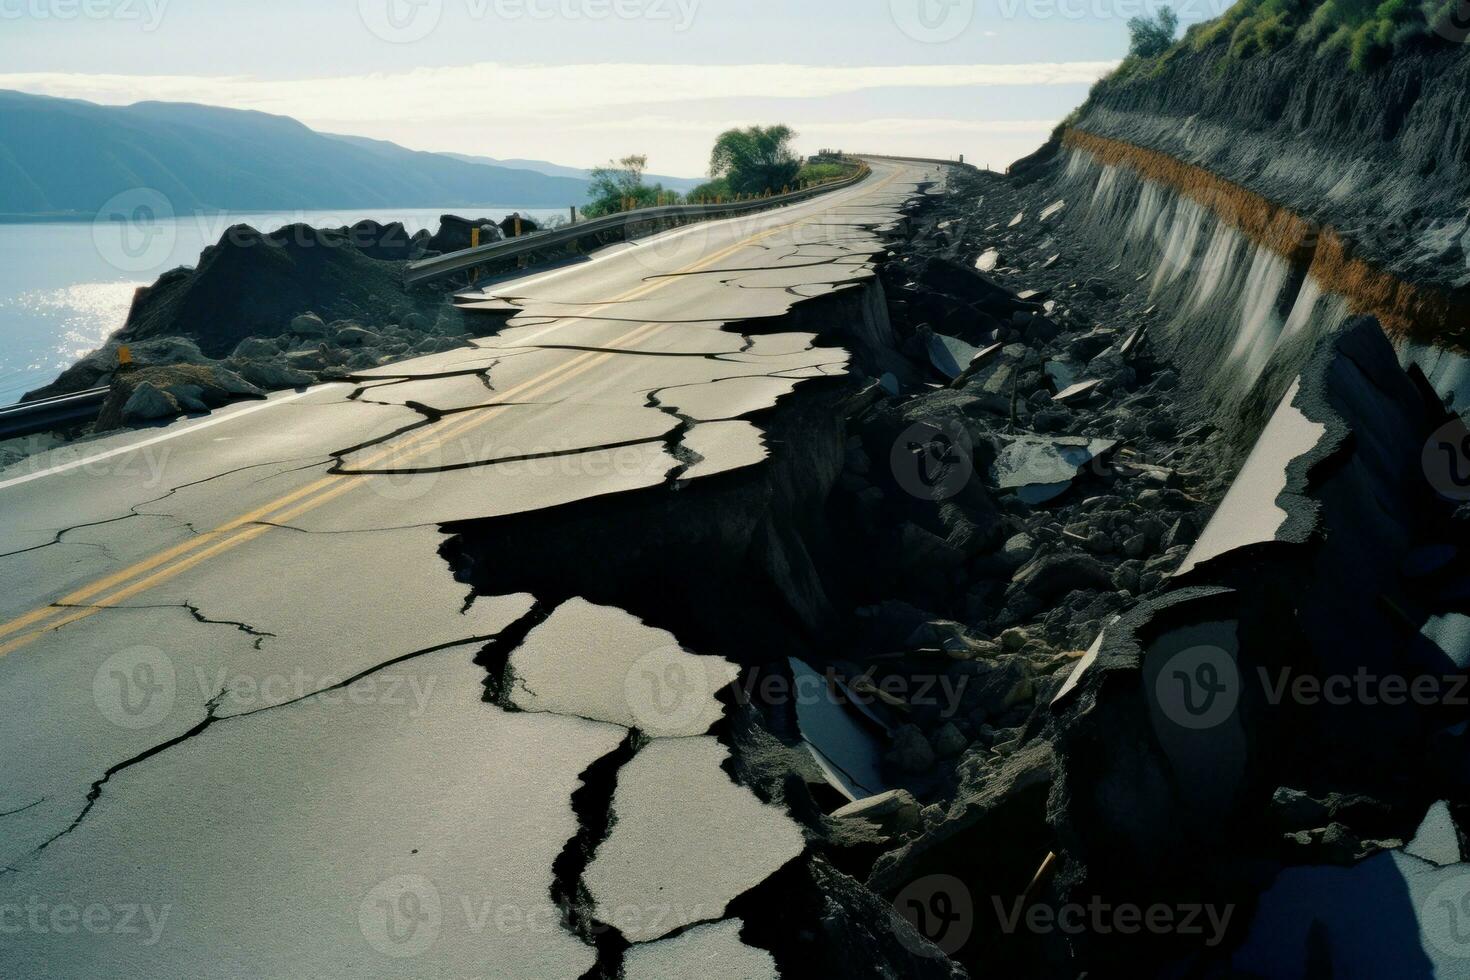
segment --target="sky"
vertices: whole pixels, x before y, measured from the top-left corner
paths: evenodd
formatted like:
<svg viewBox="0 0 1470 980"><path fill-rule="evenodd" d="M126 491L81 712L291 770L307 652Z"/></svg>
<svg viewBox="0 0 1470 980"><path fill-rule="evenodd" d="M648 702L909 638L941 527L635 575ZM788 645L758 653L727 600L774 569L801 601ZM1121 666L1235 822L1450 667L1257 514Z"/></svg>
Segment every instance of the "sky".
<svg viewBox="0 0 1470 980"><path fill-rule="evenodd" d="M731 126L783 122L795 129L803 153L823 148L966 160L998 169L1034 149L1126 51L1128 17L1155 12L1159 0L0 0L0 88L119 104L148 100L197 102L289 115L318 130L390 140L410 148L591 166L631 153L645 153L652 172L691 177L704 173L715 136ZM1185 25L1220 14L1227 0L1184 0L1173 4Z"/></svg>

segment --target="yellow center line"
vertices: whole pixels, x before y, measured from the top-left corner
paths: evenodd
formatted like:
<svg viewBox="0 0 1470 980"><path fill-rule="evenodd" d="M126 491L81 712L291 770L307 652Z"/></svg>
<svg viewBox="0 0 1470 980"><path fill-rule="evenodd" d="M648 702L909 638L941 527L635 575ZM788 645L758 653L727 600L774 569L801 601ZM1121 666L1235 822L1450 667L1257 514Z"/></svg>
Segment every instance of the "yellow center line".
<svg viewBox="0 0 1470 980"><path fill-rule="evenodd" d="M43 626L0 645L0 658L39 637L85 618L185 572L212 557L262 535L276 524L283 524L326 503L367 482L371 474L351 473L325 476L185 542L176 545L1 625L0 637L48 620ZM407 439L378 451L355 465L359 468L368 468L395 454L410 450L402 458L410 461L444 445L445 441L481 425L502 413L511 399L538 395L569 381L616 356L616 351L584 352L498 394L498 400L456 419L450 417L410 433ZM810 216L766 230L736 242L679 271L683 274L700 271L748 246L809 221ZM613 305L646 296L678 280L668 276L643 285L569 320L585 319ZM608 343L609 347L638 344L669 328L667 323L654 321L641 324ZM873 187L874 192L896 179L896 173Z"/></svg>

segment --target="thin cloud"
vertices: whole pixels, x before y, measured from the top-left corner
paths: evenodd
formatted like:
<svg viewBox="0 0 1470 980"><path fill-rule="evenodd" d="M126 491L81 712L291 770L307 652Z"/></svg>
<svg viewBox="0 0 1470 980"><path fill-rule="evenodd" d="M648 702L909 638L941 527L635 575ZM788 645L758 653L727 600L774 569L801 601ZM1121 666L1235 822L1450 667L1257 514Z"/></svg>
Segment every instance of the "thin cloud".
<svg viewBox="0 0 1470 980"><path fill-rule="evenodd" d="M774 120L742 118L748 104L789 102L792 111L776 113L800 132L805 150L822 145L859 145L919 155L947 155L966 150L1008 159L1030 152L1055 121L975 119L1003 96L977 94L958 118L886 118L850 121L852 106L828 105L842 97L882 89L911 91L914 105L925 105L925 92L964 89L1021 90L1091 83L1117 65L1112 61L975 65L842 67L785 64L712 66L617 64L547 65L480 64L350 76L280 79L243 75L139 75L63 73L0 73L0 87L114 105L149 100L200 103L290 116L320 131L368 136L424 150L454 150L496 156L533 156L584 165L628 152L648 152L655 168L667 173L697 173L707 166L709 140L728 127Z"/></svg>
<svg viewBox="0 0 1470 980"><path fill-rule="evenodd" d="M65 73L0 73L0 87L114 104L145 100L186 101L291 115L309 121L353 122L392 119L506 119L588 114L598 109L718 99L823 98L882 88L932 89L1087 84L1112 70L1116 62L1091 61L984 65L839 67L782 64L731 66L599 64L553 66L488 64L418 69L406 72L289 80L234 76L134 75Z"/></svg>

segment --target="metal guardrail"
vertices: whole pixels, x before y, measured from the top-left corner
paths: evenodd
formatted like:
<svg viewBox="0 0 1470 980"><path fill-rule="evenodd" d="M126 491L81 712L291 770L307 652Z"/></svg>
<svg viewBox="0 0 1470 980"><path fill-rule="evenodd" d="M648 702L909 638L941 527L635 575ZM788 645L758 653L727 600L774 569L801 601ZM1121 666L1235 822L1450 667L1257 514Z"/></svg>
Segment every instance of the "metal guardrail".
<svg viewBox="0 0 1470 980"><path fill-rule="evenodd" d="M64 423L86 421L96 417L97 409L105 399L111 388L100 387L21 403L0 409L0 438L12 438L47 431Z"/></svg>
<svg viewBox="0 0 1470 980"><path fill-rule="evenodd" d="M584 238L642 223L674 219L710 219L749 213L799 202L856 184L870 176L871 170L860 162L858 171L850 177L824 183L802 190L746 201L713 204L669 205L624 212L551 230L499 241L410 263L405 278L408 285L469 270L495 262L567 245Z"/></svg>
<svg viewBox="0 0 1470 980"><path fill-rule="evenodd" d="M945 165L964 169L974 172L987 172L986 170L972 163L963 161L933 158L907 157L881 154L862 153L853 155L861 158Z"/></svg>

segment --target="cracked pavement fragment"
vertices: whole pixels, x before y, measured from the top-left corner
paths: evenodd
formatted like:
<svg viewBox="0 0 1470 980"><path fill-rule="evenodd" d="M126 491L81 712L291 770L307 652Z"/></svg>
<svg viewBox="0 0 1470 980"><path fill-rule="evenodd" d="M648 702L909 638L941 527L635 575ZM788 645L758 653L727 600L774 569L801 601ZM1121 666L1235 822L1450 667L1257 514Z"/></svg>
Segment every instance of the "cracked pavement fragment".
<svg viewBox="0 0 1470 980"><path fill-rule="evenodd" d="M723 707L714 695L738 676L739 668L720 657L695 655L682 649L672 634L646 625L622 610L573 598L561 604L544 622L534 628L509 658L507 668L513 682L507 685L511 703L525 711L567 714L637 729L655 738L704 734L723 715Z"/></svg>
<svg viewBox="0 0 1470 980"><path fill-rule="evenodd" d="M561 929L549 896L552 861L577 824L569 802L581 771L625 737L620 727L547 715L509 714L480 700L483 671L471 662L472 650L460 648L416 657L392 668L403 684L390 693L384 673L280 709L223 722L115 776L88 820L17 871L0 877L0 903L44 902L54 907L85 894L88 904L149 910L136 921L141 935L111 931L86 938L27 929L0 944L0 976L228 979L239 976L478 976L491 964L498 976L576 977L595 964L592 950Z"/></svg>
<svg viewBox="0 0 1470 980"><path fill-rule="evenodd" d="M509 714L480 701L483 671L469 663L475 650L526 613L527 595L470 602L440 557L437 524L524 512L660 484L765 458L758 428L729 418L759 409L780 390L759 381L697 391L736 378L798 379L842 370L844 352L815 349L812 334L746 334L704 316L789 308L798 298L785 282L863 279L877 228L911 192L901 184L870 195L854 223L800 228L751 246L734 240L763 226L724 226L728 238L638 248L557 285L553 298L575 312L560 320L528 308L492 338L278 399L267 411L220 409L208 423L175 423L133 472L114 462L11 487L0 552L52 541L63 526L80 530L1 565L17 615L119 574L131 588L79 599L108 605L0 655L0 898L87 894L170 912L154 947L111 936L84 943L39 933L0 948L0 976L44 966L64 976L467 975L577 976L593 966L594 951L558 926L549 906L555 863L582 826L570 803L580 775L634 741L622 726L552 714ZM648 743L594 794L618 819L584 878L597 898L679 902L684 924L720 918L727 903L802 850L798 827L723 772L727 752L715 739L694 735ZM436 412L458 412L432 427L439 457L473 465L454 471L416 457L403 474L327 475L333 457L427 431ZM728 265L751 266L753 254L792 266L778 275L687 276L652 301L595 311L588 303L701 259L729 240ZM429 697L389 706L382 686L389 674L413 676ZM407 899L441 917L428 933L386 918ZM154 436L135 432L97 439L86 452L125 450ZM516 933L501 928L494 913L508 906L537 916ZM395 958L394 935L425 943L412 961ZM641 942L668 935L645 922L625 934ZM123 565L170 561L174 578ZM688 397L710 421L679 413ZM555 458L505 460L520 456L549 447ZM477 408L490 400L515 404L492 414ZM616 925L619 908L598 902Z"/></svg>
<svg viewBox="0 0 1470 980"><path fill-rule="evenodd" d="M678 936L629 948L624 963L623 980L670 980L695 977L705 980L780 980L774 959L765 951L745 945L739 938L743 920L733 919L715 923L693 927Z"/></svg>
<svg viewBox="0 0 1470 980"><path fill-rule="evenodd" d="M324 536L277 529L124 602L49 633L0 660L0 743L8 747L0 761L0 811L45 796L46 803L6 820L0 840L0 864L13 864L72 823L84 810L89 787L108 770L190 730L204 719L212 698L216 717L227 718L279 704L330 686L411 651L494 636L526 611L532 600L526 595L478 599L461 614L465 592L437 553L445 535L430 527ZM355 579L327 600L314 585L325 567L360 570ZM393 556L391 571L379 570L385 553Z"/></svg>
<svg viewBox="0 0 1470 980"><path fill-rule="evenodd" d="M722 767L730 752L713 737L655 739L619 771L612 807L617 820L582 878L595 903L595 916L634 943L656 940L689 924L721 918L730 902L764 880L805 850L801 830L780 808L762 803L749 789L736 785Z"/></svg>

